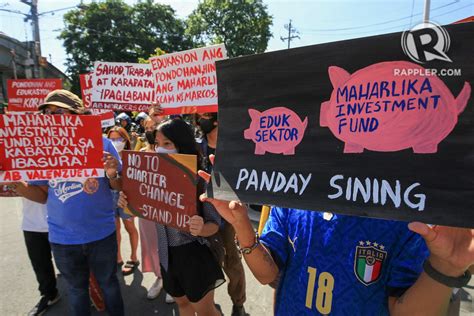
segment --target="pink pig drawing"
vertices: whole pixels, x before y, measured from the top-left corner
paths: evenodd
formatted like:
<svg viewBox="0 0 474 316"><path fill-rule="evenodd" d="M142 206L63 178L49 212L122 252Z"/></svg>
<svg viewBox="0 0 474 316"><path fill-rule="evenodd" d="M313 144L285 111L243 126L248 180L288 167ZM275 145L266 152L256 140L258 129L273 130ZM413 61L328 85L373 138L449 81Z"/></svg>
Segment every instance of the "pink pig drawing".
<svg viewBox="0 0 474 316"><path fill-rule="evenodd" d="M307 116L302 122L296 113L285 107L275 107L262 112L252 109L248 110L251 120L250 127L244 131L244 138L251 140L256 144L254 153L257 155L264 155L267 151L271 153L289 155L294 155L296 146L302 141L308 122Z"/></svg>
<svg viewBox="0 0 474 316"><path fill-rule="evenodd" d="M444 82L433 73L414 63L403 61L392 61L374 64L359 70L352 74L337 66L331 66L328 70L333 89L330 100L322 103L320 111L320 126L329 128L334 136L345 143L344 153L362 153L364 149L381 152L391 152L412 148L414 153L423 154L437 153L438 144L448 136L457 124L459 116L467 105L471 92L471 85L466 81L456 99Z"/></svg>

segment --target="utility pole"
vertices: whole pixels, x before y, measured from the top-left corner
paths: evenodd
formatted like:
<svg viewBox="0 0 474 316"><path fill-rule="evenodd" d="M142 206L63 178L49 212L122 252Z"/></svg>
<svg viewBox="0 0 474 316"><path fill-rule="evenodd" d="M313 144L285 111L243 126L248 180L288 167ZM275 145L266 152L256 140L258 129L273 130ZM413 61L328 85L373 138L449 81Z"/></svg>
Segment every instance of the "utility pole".
<svg viewBox="0 0 474 316"><path fill-rule="evenodd" d="M285 24L284 28L288 30L288 37L280 37L283 42L287 41L288 43L288 49L290 49L290 43L293 39L297 38L299 39L301 38L297 35L292 35L295 34L299 34L299 32L293 27L292 26L292 22L291 18L289 24Z"/></svg>
<svg viewBox="0 0 474 316"><path fill-rule="evenodd" d="M39 0L21 0L21 2L31 7L30 14L25 17L25 22L31 20L33 29L33 37L34 45L33 49L34 71L34 78L43 78L43 70L40 64L39 60L41 57L41 47L39 27L39 20L38 9L37 5Z"/></svg>
<svg viewBox="0 0 474 316"><path fill-rule="evenodd" d="M424 3L423 23L427 23L429 22L430 12L430 0L425 0Z"/></svg>
<svg viewBox="0 0 474 316"><path fill-rule="evenodd" d="M17 79L16 61L16 54L15 49L11 49L10 52L12 56L12 67L13 71L14 79Z"/></svg>

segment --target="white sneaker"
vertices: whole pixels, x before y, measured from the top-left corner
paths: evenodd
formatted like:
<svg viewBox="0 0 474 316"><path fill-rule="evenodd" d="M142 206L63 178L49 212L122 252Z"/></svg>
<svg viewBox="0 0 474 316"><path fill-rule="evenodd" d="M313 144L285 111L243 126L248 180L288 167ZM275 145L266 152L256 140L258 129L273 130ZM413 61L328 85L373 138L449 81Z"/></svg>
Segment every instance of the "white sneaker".
<svg viewBox="0 0 474 316"><path fill-rule="evenodd" d="M169 304L171 304L175 302L174 298L170 295L167 293L165 298L165 302Z"/></svg>
<svg viewBox="0 0 474 316"><path fill-rule="evenodd" d="M149 289L147 293L147 298L151 300L152 299L154 299L159 296L159 294L163 286L163 282L161 278L157 278L155 282L153 284Z"/></svg>

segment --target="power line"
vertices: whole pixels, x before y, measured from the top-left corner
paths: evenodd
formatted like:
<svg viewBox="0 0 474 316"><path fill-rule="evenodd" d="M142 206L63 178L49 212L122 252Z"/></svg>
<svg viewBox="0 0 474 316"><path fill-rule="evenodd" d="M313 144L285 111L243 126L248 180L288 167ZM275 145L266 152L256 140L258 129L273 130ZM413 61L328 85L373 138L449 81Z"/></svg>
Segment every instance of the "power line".
<svg viewBox="0 0 474 316"><path fill-rule="evenodd" d="M54 15L55 12L57 12L71 9L78 8L77 4L76 6L72 6L58 9L47 11L40 13L39 16L44 16L42 15L50 14Z"/></svg>
<svg viewBox="0 0 474 316"><path fill-rule="evenodd" d="M358 32L340 33L336 33L324 34L324 32L307 30L306 32L311 33L321 33L320 35L336 36L340 35L344 36L357 35L370 33L378 31L382 31L398 29L402 29L407 26L404 23L403 25L399 25L385 28L378 28L375 30L370 30ZM474 6L474 4L470 4L438 15L432 17L433 19L436 18L450 14L467 8L470 7ZM380 34L382 33L377 33Z"/></svg>
<svg viewBox="0 0 474 316"><path fill-rule="evenodd" d="M410 21L408 27L411 27L412 25L413 18L414 12L415 0L412 0L412 4L410 17Z"/></svg>
<svg viewBox="0 0 474 316"><path fill-rule="evenodd" d="M414 15L412 14L408 16L403 17L382 22L352 27L339 28L323 29L302 29L303 31L318 32L333 32L344 31L360 29L383 25L401 21L408 19L410 19L414 16L419 16L423 14L424 13L418 13ZM459 3L460 0L456 0L454 1L449 3L435 8L431 10L431 12L450 6L454 4Z"/></svg>

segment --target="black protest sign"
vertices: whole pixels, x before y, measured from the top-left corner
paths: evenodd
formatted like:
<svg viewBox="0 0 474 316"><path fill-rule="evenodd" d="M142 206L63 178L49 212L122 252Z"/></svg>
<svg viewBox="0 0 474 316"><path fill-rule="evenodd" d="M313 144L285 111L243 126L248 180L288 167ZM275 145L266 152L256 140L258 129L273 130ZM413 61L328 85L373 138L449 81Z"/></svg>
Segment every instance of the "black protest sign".
<svg viewBox="0 0 474 316"><path fill-rule="evenodd" d="M470 227L474 227L474 105L471 87L474 83L473 45L474 39L474 22L443 27L450 38L450 46L436 44L417 47L414 34L402 44L402 32L244 57L217 62L219 109L219 129L213 190L213 196L223 199L238 199L247 203L275 205L302 209L327 211L352 215Z"/></svg>

